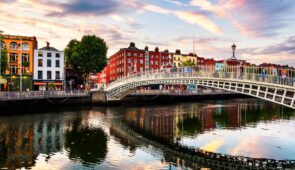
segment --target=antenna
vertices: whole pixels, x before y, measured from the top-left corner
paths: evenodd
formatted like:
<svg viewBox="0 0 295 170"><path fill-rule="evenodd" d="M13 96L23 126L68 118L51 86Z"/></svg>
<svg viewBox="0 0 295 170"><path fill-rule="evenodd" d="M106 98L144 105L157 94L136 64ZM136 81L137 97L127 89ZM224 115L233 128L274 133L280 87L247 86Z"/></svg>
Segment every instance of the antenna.
<svg viewBox="0 0 295 170"><path fill-rule="evenodd" d="M193 54L196 54L195 49L195 35L193 35Z"/></svg>

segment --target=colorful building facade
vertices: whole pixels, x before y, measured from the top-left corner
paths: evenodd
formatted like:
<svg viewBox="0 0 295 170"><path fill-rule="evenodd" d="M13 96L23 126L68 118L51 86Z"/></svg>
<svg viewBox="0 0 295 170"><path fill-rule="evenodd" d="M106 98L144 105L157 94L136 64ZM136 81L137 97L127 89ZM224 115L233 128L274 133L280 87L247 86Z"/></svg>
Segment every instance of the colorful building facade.
<svg viewBox="0 0 295 170"><path fill-rule="evenodd" d="M5 74L7 79L7 84L2 88L5 90L19 90L32 89L32 84L33 66L34 50L37 49L38 45L36 37L21 36L11 35L2 35L0 44L2 48L6 50L7 52L8 65L8 69L4 72L6 73L0 73L3 75Z"/></svg>
<svg viewBox="0 0 295 170"><path fill-rule="evenodd" d="M177 67L179 67L177 68L184 66L184 63L189 61L190 62L195 64L196 66L198 62L198 56L195 54L189 53L191 54L181 54L181 51L180 50L176 50L175 55L174 53L174 57L173 64Z"/></svg>

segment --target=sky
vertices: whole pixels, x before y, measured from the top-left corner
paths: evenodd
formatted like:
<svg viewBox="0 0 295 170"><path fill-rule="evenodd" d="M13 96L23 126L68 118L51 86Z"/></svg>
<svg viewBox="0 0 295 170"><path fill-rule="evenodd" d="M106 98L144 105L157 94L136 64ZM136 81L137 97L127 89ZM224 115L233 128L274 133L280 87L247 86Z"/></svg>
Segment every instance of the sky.
<svg viewBox="0 0 295 170"><path fill-rule="evenodd" d="M0 0L0 28L5 34L33 36L37 36L39 48L44 47L46 40L59 50L63 50L71 39L76 39L80 40L83 35L96 35L104 39L109 47L108 57L122 48L128 47L130 42L135 42L137 47L143 49L146 45L151 50L158 46L162 52L167 48L171 53L180 48L182 53L189 53L194 52L193 45L195 41L195 52L202 57L218 59L226 59L232 56L231 46L234 42L237 46L236 57L257 64L266 62L270 63L295 65L295 0L61 0Z"/></svg>

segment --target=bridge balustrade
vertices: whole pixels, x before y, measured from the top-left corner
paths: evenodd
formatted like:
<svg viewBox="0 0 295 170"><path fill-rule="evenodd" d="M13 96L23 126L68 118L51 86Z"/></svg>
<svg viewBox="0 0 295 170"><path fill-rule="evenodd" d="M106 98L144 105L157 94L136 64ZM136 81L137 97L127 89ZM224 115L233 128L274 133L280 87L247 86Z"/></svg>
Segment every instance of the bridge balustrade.
<svg viewBox="0 0 295 170"><path fill-rule="evenodd" d="M287 86L295 86L295 69L279 69L273 68L251 67L243 67L231 66L225 67L221 69L217 69L211 66L199 66L197 67L193 67L175 68L145 72L143 73L132 74L121 78L111 83L107 87L107 89L111 89L126 83L137 81L145 80L158 79L181 78L192 78L192 77L224 79L237 80L241 80L255 82L262 82L270 84L282 85Z"/></svg>

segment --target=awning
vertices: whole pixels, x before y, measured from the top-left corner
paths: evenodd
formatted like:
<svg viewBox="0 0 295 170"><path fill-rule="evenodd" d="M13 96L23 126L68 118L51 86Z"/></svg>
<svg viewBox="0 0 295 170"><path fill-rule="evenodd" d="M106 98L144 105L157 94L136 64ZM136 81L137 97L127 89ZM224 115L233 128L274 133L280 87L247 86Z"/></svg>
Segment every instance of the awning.
<svg viewBox="0 0 295 170"><path fill-rule="evenodd" d="M46 86L47 83L45 82L34 82L34 85L42 85Z"/></svg>
<svg viewBox="0 0 295 170"><path fill-rule="evenodd" d="M36 85L40 85L45 86L49 84L53 84L57 86L61 86L64 84L61 82L35 82L32 84Z"/></svg>

